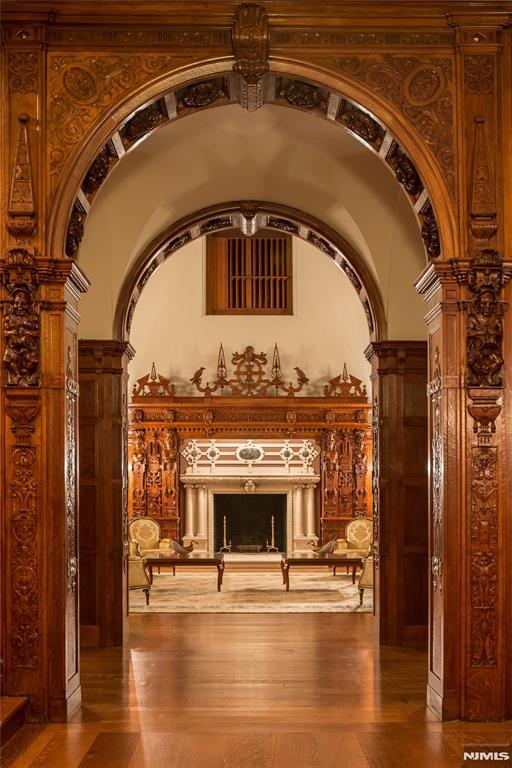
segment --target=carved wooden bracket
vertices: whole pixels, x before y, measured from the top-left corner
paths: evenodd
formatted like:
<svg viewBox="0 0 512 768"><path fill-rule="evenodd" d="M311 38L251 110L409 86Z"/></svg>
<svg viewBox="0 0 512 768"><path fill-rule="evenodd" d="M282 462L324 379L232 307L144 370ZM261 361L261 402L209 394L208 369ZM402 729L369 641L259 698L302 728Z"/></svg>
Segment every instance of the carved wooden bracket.
<svg viewBox="0 0 512 768"><path fill-rule="evenodd" d="M26 391L11 392L8 394L6 404L6 412L12 421L11 430L16 437L16 445L26 445L30 443L30 436L34 431L34 421L40 410L40 403L37 394L31 393Z"/></svg>
<svg viewBox="0 0 512 768"><path fill-rule="evenodd" d="M241 75L244 80L242 98L242 106L249 111L254 111L263 105L262 94L261 78L268 71L269 41L268 17L265 8L256 4L243 4L236 9L232 31L232 40L235 62L233 69Z"/></svg>

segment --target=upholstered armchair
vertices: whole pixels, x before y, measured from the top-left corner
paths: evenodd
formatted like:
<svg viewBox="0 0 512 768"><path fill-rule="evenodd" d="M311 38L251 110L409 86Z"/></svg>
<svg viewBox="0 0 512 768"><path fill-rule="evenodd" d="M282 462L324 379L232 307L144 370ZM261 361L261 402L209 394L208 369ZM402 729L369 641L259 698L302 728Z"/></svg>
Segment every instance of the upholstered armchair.
<svg viewBox="0 0 512 768"><path fill-rule="evenodd" d="M149 595L151 587L150 580L145 568L145 562L139 553L139 547L136 541L130 541L129 568L129 590L140 589L145 592L146 600L146 605L149 605Z"/></svg>
<svg viewBox="0 0 512 768"><path fill-rule="evenodd" d="M157 556L162 553L162 550L170 550L170 539L161 539L160 526L156 521L150 518L143 517L132 520L129 525L129 534L130 540L138 544L140 555L142 558L146 557ZM171 551L168 555L172 555Z"/></svg>
<svg viewBox="0 0 512 768"><path fill-rule="evenodd" d="M359 605L362 607L364 591L366 589L374 589L374 569L373 554L371 554L365 558L362 571L360 576L358 585L360 600Z"/></svg>
<svg viewBox="0 0 512 768"><path fill-rule="evenodd" d="M355 557L359 557L363 558L368 556L371 547L373 530L373 520L361 517L353 520L348 523L345 530L345 539L337 539L336 554L346 555L348 558Z"/></svg>

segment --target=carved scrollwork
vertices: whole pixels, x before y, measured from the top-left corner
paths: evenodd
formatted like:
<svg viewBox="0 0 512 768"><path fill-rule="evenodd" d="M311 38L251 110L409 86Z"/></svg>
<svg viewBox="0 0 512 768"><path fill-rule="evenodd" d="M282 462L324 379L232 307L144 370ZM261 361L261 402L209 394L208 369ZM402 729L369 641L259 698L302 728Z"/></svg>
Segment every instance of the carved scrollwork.
<svg viewBox="0 0 512 768"><path fill-rule="evenodd" d="M9 251L7 259L6 286L10 299L4 320L3 329L5 349L3 363L7 373L7 384L27 387L39 385L40 326L38 309L35 300L37 285L37 273L35 261L30 253L25 248L14 248Z"/></svg>
<svg viewBox="0 0 512 768"><path fill-rule="evenodd" d="M413 123L438 161L446 177L452 192L454 192L454 155L453 98L450 83L452 75L452 62L447 58L434 58L423 60L413 56L401 56L387 54L380 56L355 56L336 58L332 61L335 67L351 78L364 83L374 91L390 101Z"/></svg>
<svg viewBox="0 0 512 768"><path fill-rule="evenodd" d="M493 93L494 87L494 62L492 56L487 55L469 56L464 56L464 83L467 91L471 93L480 94L489 94Z"/></svg>
<svg viewBox="0 0 512 768"><path fill-rule="evenodd" d="M9 91L24 94L37 91L38 69L38 63L37 54L30 52L13 52L8 54L8 83Z"/></svg>
<svg viewBox="0 0 512 768"><path fill-rule="evenodd" d="M360 399L364 402L368 401L366 386L362 385L362 381L348 373L346 364L344 364L342 373L328 382L324 387L324 395L327 397L338 397L351 400Z"/></svg>
<svg viewBox="0 0 512 768"><path fill-rule="evenodd" d="M86 214L81 204L76 199L71 212L71 213L68 225L65 250L68 257L73 258L77 256L81 241L83 237L86 217Z"/></svg>
<svg viewBox="0 0 512 768"><path fill-rule="evenodd" d="M174 397L175 393L175 385L171 383L171 380L157 373L155 363L153 363L150 374L138 379L133 388L132 393L133 398L150 397Z"/></svg>
<svg viewBox="0 0 512 768"><path fill-rule="evenodd" d="M68 158L76 144L82 139L100 112L124 94L173 66L174 56L165 55L97 52L90 54L79 53L67 54L56 52L49 55L49 114L48 133L51 186L53 190Z"/></svg>

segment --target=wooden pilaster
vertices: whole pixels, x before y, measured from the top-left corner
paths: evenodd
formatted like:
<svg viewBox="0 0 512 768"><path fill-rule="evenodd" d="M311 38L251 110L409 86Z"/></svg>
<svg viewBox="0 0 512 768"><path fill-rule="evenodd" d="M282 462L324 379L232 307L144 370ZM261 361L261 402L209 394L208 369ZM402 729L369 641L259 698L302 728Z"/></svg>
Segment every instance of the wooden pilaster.
<svg viewBox="0 0 512 768"><path fill-rule="evenodd" d="M128 554L127 501L127 365L134 352L129 343L106 340L80 340L79 345L80 421L80 501L82 512L80 520L80 580L81 635L83 642L103 646L121 645L126 637L128 614L127 562Z"/></svg>
<svg viewBox="0 0 512 768"><path fill-rule="evenodd" d="M374 447L374 508L376 604L381 644L416 645L426 642L427 614L427 467L426 356L426 342L391 341L370 344L365 353L372 366L374 435L378 438Z"/></svg>

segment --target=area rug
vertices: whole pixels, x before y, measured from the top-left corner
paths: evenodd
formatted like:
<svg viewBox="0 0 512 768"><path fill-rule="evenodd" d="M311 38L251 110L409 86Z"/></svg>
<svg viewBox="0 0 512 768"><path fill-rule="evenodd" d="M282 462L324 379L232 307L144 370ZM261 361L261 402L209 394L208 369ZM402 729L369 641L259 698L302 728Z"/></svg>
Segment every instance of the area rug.
<svg viewBox="0 0 512 768"><path fill-rule="evenodd" d="M373 608L373 590L364 590L363 606L359 608L359 592L350 575L340 574L333 576L332 572L322 573L290 570L290 591L286 593L280 571L268 572L239 571L230 573L226 568L221 593L217 592L217 571L197 573L178 569L175 577L169 573L155 574L150 594L150 605L146 606L144 593L138 589L130 592L130 612L196 613L287 613L332 612L371 612Z"/></svg>

